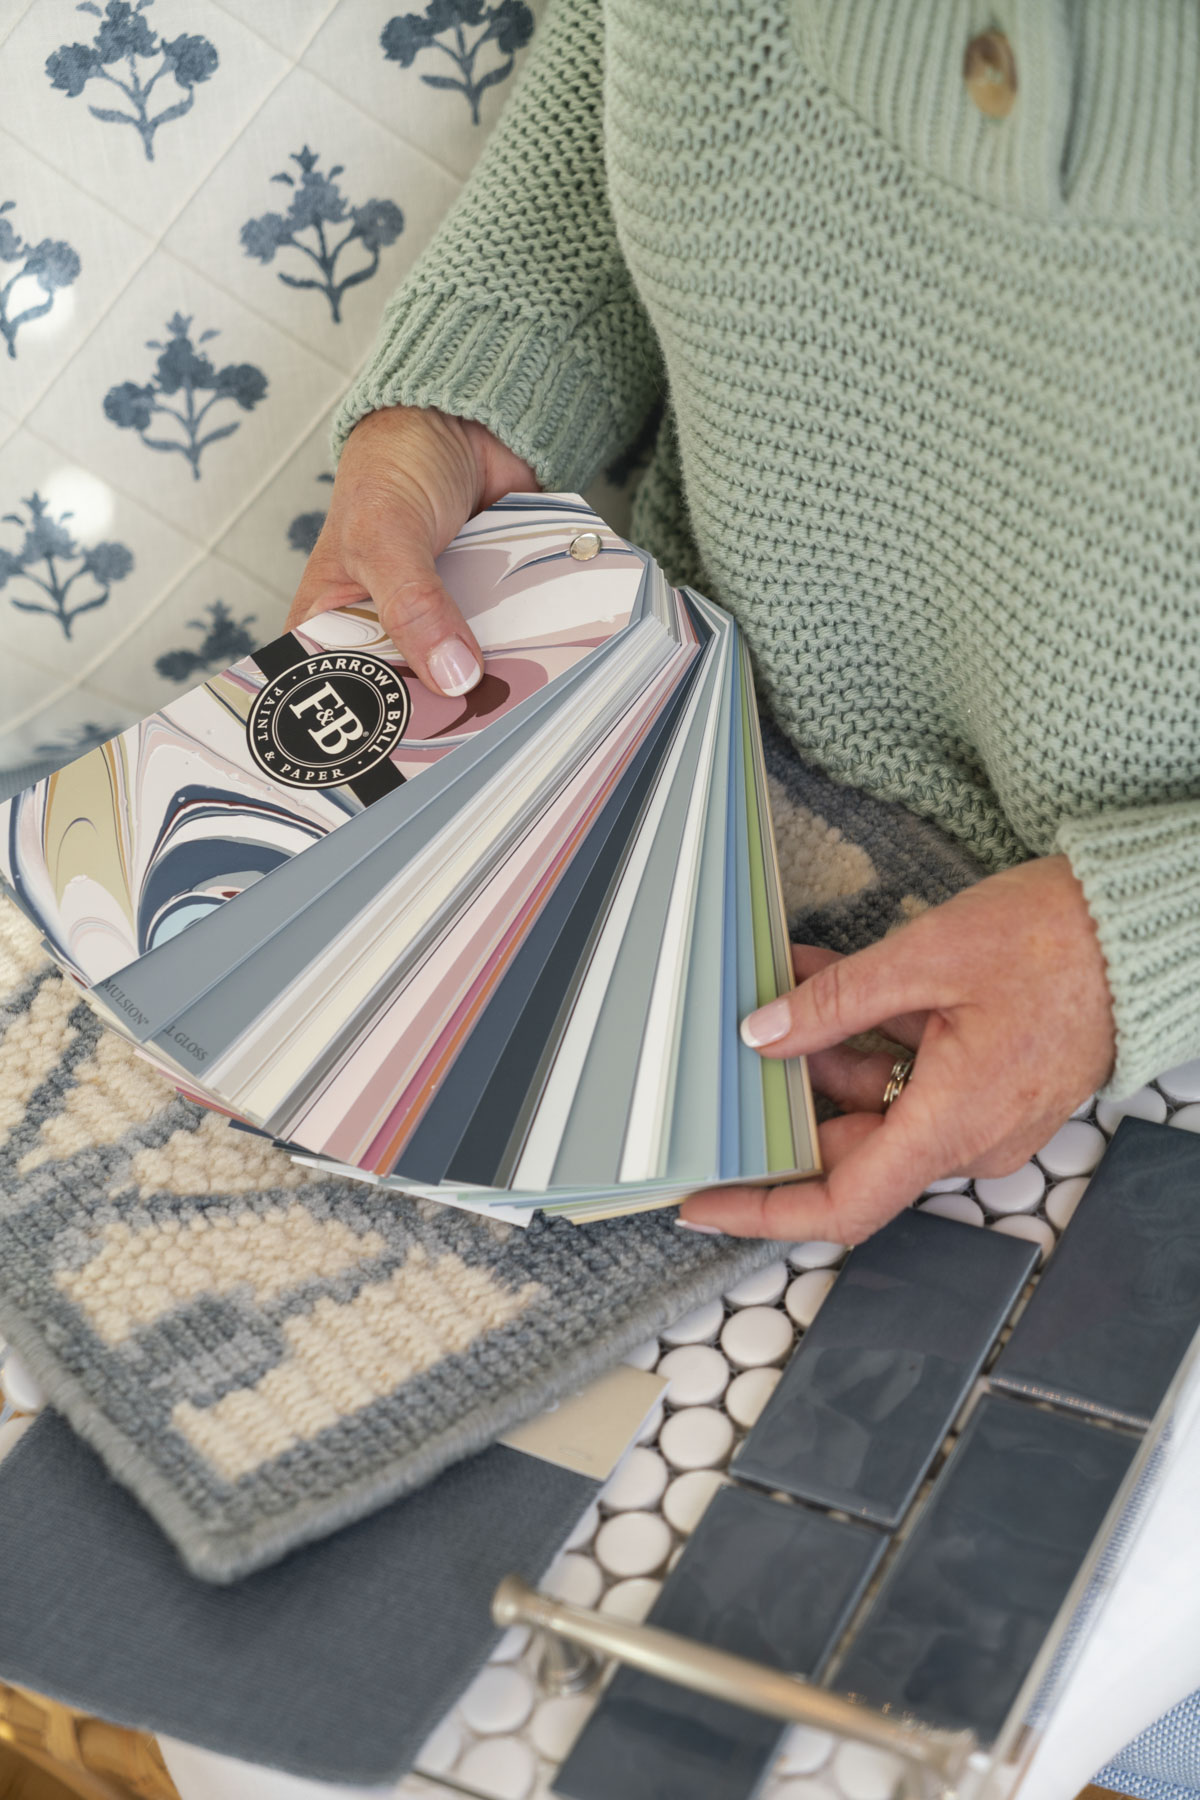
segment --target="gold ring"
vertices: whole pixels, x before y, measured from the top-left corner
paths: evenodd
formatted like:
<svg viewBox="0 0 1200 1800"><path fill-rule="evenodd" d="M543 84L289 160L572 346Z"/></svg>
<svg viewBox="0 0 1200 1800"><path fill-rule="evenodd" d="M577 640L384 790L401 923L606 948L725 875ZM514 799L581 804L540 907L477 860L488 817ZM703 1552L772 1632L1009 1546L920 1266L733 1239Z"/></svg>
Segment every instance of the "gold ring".
<svg viewBox="0 0 1200 1800"><path fill-rule="evenodd" d="M883 1095L882 1108L885 1113L899 1097L910 1079L914 1065L914 1057L906 1056L897 1059L893 1065Z"/></svg>

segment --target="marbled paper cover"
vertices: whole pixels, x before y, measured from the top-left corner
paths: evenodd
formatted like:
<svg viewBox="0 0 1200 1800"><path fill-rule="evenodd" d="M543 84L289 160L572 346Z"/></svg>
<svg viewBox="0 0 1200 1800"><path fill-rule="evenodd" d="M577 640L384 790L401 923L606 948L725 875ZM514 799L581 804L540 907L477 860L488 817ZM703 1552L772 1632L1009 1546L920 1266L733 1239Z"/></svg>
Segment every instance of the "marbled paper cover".
<svg viewBox="0 0 1200 1800"><path fill-rule="evenodd" d="M425 690L386 635L370 602L322 615L215 676L0 806L0 874L61 961L92 986L166 942L405 782L412 780L571 669L630 622L646 563L575 496L513 496L470 522L438 561L439 572L485 651L485 678L467 696L448 700Z"/></svg>

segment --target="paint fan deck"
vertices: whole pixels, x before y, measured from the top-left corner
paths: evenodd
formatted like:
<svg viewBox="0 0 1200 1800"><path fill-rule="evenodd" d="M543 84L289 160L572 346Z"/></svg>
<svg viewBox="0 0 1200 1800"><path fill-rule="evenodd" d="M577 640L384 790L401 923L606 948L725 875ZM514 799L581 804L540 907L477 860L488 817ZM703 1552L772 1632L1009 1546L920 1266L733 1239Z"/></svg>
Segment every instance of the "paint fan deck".
<svg viewBox="0 0 1200 1800"><path fill-rule="evenodd" d="M513 495L468 523L437 566L484 649L484 680L460 700L423 689L367 604L325 614L239 661L0 807L0 874L59 962L107 1018L188 1095L277 1140L302 1162L524 1224L535 1207L583 1221L671 1203L702 1185L800 1178L818 1169L812 1105L804 1063L766 1062L739 1042L739 1018L793 985L749 660L736 622L700 594L670 586L648 555L622 541L575 495Z"/></svg>

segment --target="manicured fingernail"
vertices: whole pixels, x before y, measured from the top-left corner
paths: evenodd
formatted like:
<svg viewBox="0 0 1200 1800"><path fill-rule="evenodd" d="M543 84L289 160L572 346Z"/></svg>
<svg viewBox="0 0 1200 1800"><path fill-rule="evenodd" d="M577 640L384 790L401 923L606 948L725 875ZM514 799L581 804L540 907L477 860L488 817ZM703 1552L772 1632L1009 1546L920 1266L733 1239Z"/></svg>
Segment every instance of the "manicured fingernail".
<svg viewBox="0 0 1200 1800"><path fill-rule="evenodd" d="M451 636L439 644L426 656L429 672L443 693L451 697L461 696L477 685L483 673L477 659L462 640Z"/></svg>
<svg viewBox="0 0 1200 1800"><path fill-rule="evenodd" d="M781 998L770 1003L744 1019L740 1028L740 1034L744 1043L751 1048L758 1048L774 1043L786 1035L790 1022L790 1009L787 999Z"/></svg>
<svg viewBox="0 0 1200 1800"><path fill-rule="evenodd" d="M679 1228L704 1235L719 1236L725 1235L717 1227L696 1222L678 1215L674 1222Z"/></svg>

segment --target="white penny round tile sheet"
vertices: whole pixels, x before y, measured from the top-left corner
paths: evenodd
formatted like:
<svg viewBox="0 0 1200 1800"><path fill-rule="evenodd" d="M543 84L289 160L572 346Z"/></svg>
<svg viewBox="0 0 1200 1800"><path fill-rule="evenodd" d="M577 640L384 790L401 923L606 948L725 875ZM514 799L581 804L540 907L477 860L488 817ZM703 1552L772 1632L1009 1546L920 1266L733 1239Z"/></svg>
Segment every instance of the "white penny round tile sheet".
<svg viewBox="0 0 1200 1800"><path fill-rule="evenodd" d="M1174 1103L1200 1102L1200 1058L1178 1066L1159 1077L1156 1085L1167 1098Z"/></svg>
<svg viewBox="0 0 1200 1800"><path fill-rule="evenodd" d="M720 1332L726 1316L724 1306L720 1300L715 1300L692 1310L661 1333L661 1341L667 1347L712 1342Z"/></svg>
<svg viewBox="0 0 1200 1800"><path fill-rule="evenodd" d="M717 1470L703 1469L690 1471L680 1475L671 1483L663 1497L662 1510L667 1523L682 1536L689 1536L699 1522L716 1492L725 1483L725 1477Z"/></svg>
<svg viewBox="0 0 1200 1800"><path fill-rule="evenodd" d="M549 1699L538 1707L531 1723L529 1734L533 1747L539 1755L556 1765L564 1760L592 1709L594 1701L587 1695L564 1695Z"/></svg>
<svg viewBox="0 0 1200 1800"><path fill-rule="evenodd" d="M537 1754L532 1745L518 1737L478 1740L466 1752L455 1771L455 1779L469 1790L473 1789L488 1800L526 1800L533 1790L538 1770Z"/></svg>
<svg viewBox="0 0 1200 1800"><path fill-rule="evenodd" d="M628 1451L600 1493L600 1506L612 1512L623 1512L655 1506L665 1490L670 1474L667 1464L656 1451L647 1447L638 1446Z"/></svg>
<svg viewBox="0 0 1200 1800"><path fill-rule="evenodd" d="M1033 1212L1042 1200L1046 1190L1046 1177L1036 1163L1027 1163L1012 1174L994 1179L977 1179L974 1184L976 1197L988 1213L995 1215Z"/></svg>
<svg viewBox="0 0 1200 1800"><path fill-rule="evenodd" d="M488 1664L474 1680L458 1704L462 1723L471 1731L485 1735L509 1733L520 1727L531 1714L535 1697L534 1687L524 1670L499 1664Z"/></svg>
<svg viewBox="0 0 1200 1800"><path fill-rule="evenodd" d="M1046 1197L1044 1209L1046 1218L1057 1233L1061 1233L1066 1227L1074 1213L1088 1185L1088 1177L1074 1177L1059 1182L1050 1191Z"/></svg>
<svg viewBox="0 0 1200 1800"><path fill-rule="evenodd" d="M790 1283L785 1296L786 1310L791 1320L804 1330L811 1325L836 1279L836 1271L829 1269L811 1271L798 1276Z"/></svg>
<svg viewBox="0 0 1200 1800"><path fill-rule="evenodd" d="M755 1305L733 1313L725 1324L720 1337L720 1348L730 1364L738 1370L780 1363L790 1354L795 1339L790 1320L773 1306ZM829 1286L833 1276L822 1273L797 1277L787 1291L813 1280Z"/></svg>
<svg viewBox="0 0 1200 1800"><path fill-rule="evenodd" d="M45 1404L45 1395L40 1385L31 1374L22 1360L13 1351L5 1350L0 1367L0 1389L11 1408L18 1412L31 1414L39 1412Z"/></svg>
<svg viewBox="0 0 1200 1800"><path fill-rule="evenodd" d="M1052 1251L1056 1240L1054 1231L1049 1223L1041 1218L1024 1215L1013 1215L996 1220L995 1229L1002 1234L1017 1237L1036 1244L1044 1257Z"/></svg>
<svg viewBox="0 0 1200 1800"><path fill-rule="evenodd" d="M786 1288L789 1278L787 1263L781 1259L749 1274L724 1295L726 1305L732 1308L775 1305Z"/></svg>
<svg viewBox="0 0 1200 1800"><path fill-rule="evenodd" d="M682 1471L720 1466L727 1460L734 1443L734 1426L726 1414L713 1408L696 1407L684 1409L671 1415L664 1424L659 1436L659 1444L664 1456L674 1469Z"/></svg>
<svg viewBox="0 0 1200 1800"><path fill-rule="evenodd" d="M1038 1153L1038 1160L1047 1174L1058 1178L1091 1174L1106 1149L1107 1140L1100 1127L1083 1120L1069 1120Z"/></svg>
<svg viewBox="0 0 1200 1800"><path fill-rule="evenodd" d="M432 1775L448 1774L457 1762L466 1742L463 1726L456 1714L451 1714L441 1722L422 1747L417 1760L421 1769Z"/></svg>
<svg viewBox="0 0 1200 1800"><path fill-rule="evenodd" d="M599 1608L602 1613L633 1622L643 1622L658 1596L662 1586L661 1580L639 1577L616 1581L604 1595Z"/></svg>
<svg viewBox="0 0 1200 1800"><path fill-rule="evenodd" d="M823 1240L812 1240L792 1244L787 1251L787 1260L793 1269L801 1271L834 1266L840 1262L846 1253L847 1246Z"/></svg>
<svg viewBox="0 0 1200 1800"><path fill-rule="evenodd" d="M748 1432L756 1422L781 1376L782 1371L774 1368L757 1368L744 1371L732 1381L725 1395L725 1407L735 1425Z"/></svg>
<svg viewBox="0 0 1200 1800"><path fill-rule="evenodd" d="M811 1774L824 1767L834 1753L835 1741L828 1733L804 1726L794 1726L787 1732L777 1763L777 1772L787 1775Z"/></svg>
<svg viewBox="0 0 1200 1800"><path fill-rule="evenodd" d="M541 1584L544 1592L552 1597L565 1603L585 1607L594 1607L603 1590L604 1578L600 1567L591 1557L576 1553L568 1553L558 1557Z"/></svg>
<svg viewBox="0 0 1200 1800"><path fill-rule="evenodd" d="M1109 1137L1123 1117L1140 1118L1155 1123L1165 1122L1168 1110L1167 1101L1155 1087L1144 1087L1122 1101L1099 1099L1096 1104L1096 1122Z"/></svg>
<svg viewBox="0 0 1200 1800"><path fill-rule="evenodd" d="M607 1575L618 1580L652 1575L663 1569L676 1543L666 1518L656 1513L635 1511L615 1515L601 1526L593 1547L596 1560Z"/></svg>
<svg viewBox="0 0 1200 1800"><path fill-rule="evenodd" d="M670 1382L667 1398L673 1407L711 1404L720 1400L730 1379L729 1363L722 1351L712 1346L698 1344L682 1346L668 1352L657 1365L657 1373Z"/></svg>
<svg viewBox="0 0 1200 1800"><path fill-rule="evenodd" d="M965 1192L946 1192L921 1201L920 1210L951 1220L969 1225L980 1226L985 1222L983 1208Z"/></svg>

